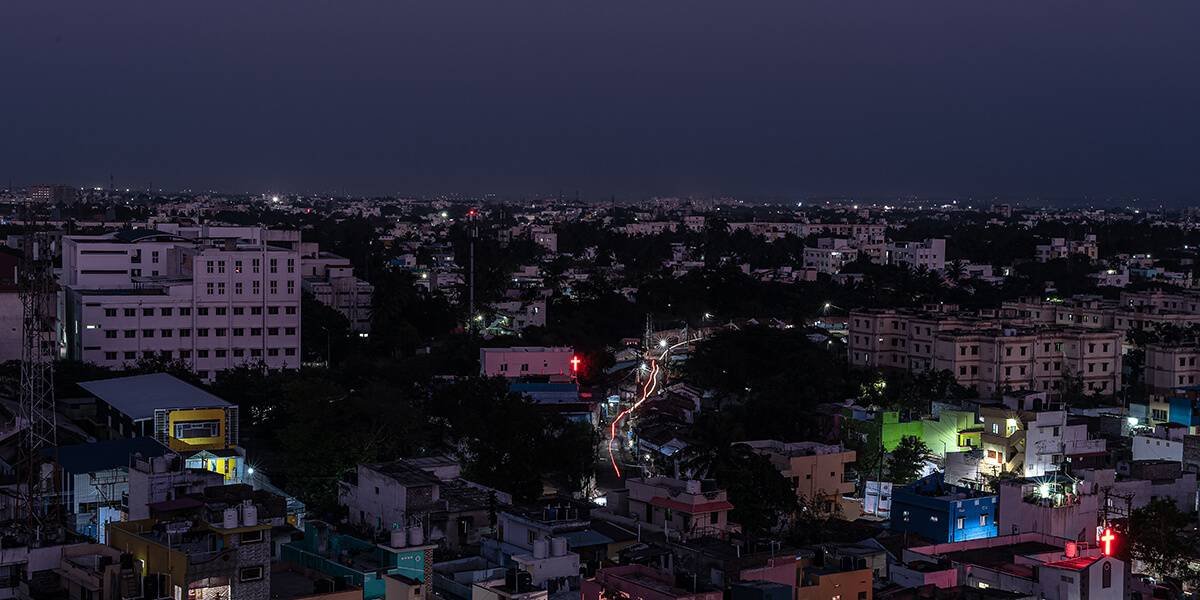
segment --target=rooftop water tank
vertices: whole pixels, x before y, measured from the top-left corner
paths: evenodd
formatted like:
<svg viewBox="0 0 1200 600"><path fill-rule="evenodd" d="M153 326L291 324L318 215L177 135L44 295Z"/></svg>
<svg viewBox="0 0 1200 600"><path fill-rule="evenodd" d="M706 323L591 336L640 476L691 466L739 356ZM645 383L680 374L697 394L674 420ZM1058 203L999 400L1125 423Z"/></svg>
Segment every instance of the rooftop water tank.
<svg viewBox="0 0 1200 600"><path fill-rule="evenodd" d="M238 511L234 506L230 508L226 508L223 512L223 522L222 527L225 529L232 529L237 528L239 524Z"/></svg>
<svg viewBox="0 0 1200 600"><path fill-rule="evenodd" d="M391 529L390 536L390 546L393 548L404 548L407 544L407 533L405 529L401 528Z"/></svg>
<svg viewBox="0 0 1200 600"><path fill-rule="evenodd" d="M246 527L258 525L257 510L257 506L250 502L248 502L243 506L242 515L242 524Z"/></svg>

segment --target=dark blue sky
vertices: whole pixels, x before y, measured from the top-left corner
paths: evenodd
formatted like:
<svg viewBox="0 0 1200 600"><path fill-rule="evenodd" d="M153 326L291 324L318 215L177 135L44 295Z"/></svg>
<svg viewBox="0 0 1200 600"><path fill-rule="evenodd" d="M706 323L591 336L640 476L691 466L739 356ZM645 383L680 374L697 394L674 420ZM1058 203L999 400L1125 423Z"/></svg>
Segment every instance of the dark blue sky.
<svg viewBox="0 0 1200 600"><path fill-rule="evenodd" d="M100 1L40 2L0 2L0 180L102 184L111 172L120 187L211 187L225 189L382 193L458 191L515 194L581 190L585 196L662 194L821 195L1119 196L1187 201L1200 192L1200 3L1193 0L1037 2L926 0L919 2L673 0L589 2L570 0L298 0L227 2Z"/></svg>

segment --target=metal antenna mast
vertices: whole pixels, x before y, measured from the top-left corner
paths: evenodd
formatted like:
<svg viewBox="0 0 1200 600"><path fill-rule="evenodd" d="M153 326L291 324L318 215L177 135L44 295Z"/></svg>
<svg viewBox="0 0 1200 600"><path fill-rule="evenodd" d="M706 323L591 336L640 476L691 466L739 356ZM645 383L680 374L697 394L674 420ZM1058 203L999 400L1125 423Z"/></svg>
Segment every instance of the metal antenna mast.
<svg viewBox="0 0 1200 600"><path fill-rule="evenodd" d="M44 454L57 448L55 400L53 382L53 348L47 348L46 335L51 323L49 308L53 291L49 237L45 234L34 230L32 206L26 206L26 234L23 238L23 254L19 269L19 296L22 307L22 352L19 407L26 429L22 446L24 453L21 467L26 471L26 486L22 498L30 533L39 539L57 529L56 493L54 481L54 464Z"/></svg>
<svg viewBox="0 0 1200 600"><path fill-rule="evenodd" d="M469 258L469 303L468 328L470 328L470 324L474 322L476 314L475 311L475 243L478 235L477 218L477 210L472 207L467 214L471 228L470 235Z"/></svg>

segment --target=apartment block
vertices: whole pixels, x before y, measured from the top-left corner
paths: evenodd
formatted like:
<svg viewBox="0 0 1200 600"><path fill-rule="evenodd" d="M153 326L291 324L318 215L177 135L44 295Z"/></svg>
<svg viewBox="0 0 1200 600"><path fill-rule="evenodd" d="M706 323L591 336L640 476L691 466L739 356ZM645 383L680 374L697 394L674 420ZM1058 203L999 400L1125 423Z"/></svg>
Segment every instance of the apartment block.
<svg viewBox="0 0 1200 600"><path fill-rule="evenodd" d="M166 512L161 516L132 521L110 523L108 532L109 546L131 554L144 575L142 597L159 598L234 598L250 600L270 599L270 574L272 525L266 519L265 507L250 501L231 505L220 501L192 501L186 505L192 509Z"/></svg>
<svg viewBox="0 0 1200 600"><path fill-rule="evenodd" d="M943 331L936 336L932 369L950 371L961 385L977 389L982 396L994 396L1009 391L1032 390L1062 390L1065 382L1071 379L1078 380L1085 394L1112 395L1119 390L1121 333L1109 330L1051 327L1047 328L1028 328L978 329Z"/></svg>
<svg viewBox="0 0 1200 600"><path fill-rule="evenodd" d="M445 547L456 549L479 542L480 531L488 526L489 513L512 502L509 494L462 479L459 464L444 455L423 458L403 459L385 463L359 465L354 471L346 473L338 483L338 502L346 508L350 521L365 529L381 533L392 528L414 526L421 527L426 539L440 540Z"/></svg>
<svg viewBox="0 0 1200 600"><path fill-rule="evenodd" d="M946 244L945 239L926 239L919 242L897 242L889 243L886 248L888 264L902 265L911 269L925 269L931 271L942 271L945 267Z"/></svg>
<svg viewBox="0 0 1200 600"><path fill-rule="evenodd" d="M1151 393L1158 395L1169 395L1175 388L1196 385L1200 380L1200 346L1194 342L1184 344L1149 344L1145 350L1144 381Z"/></svg>
<svg viewBox="0 0 1200 600"><path fill-rule="evenodd" d="M301 268L302 272L302 288L313 296L315 300L338 311L349 321L351 332L366 333L370 332L374 286L355 276L353 267L350 260L332 253L319 251L314 244L302 244Z"/></svg>
<svg viewBox="0 0 1200 600"><path fill-rule="evenodd" d="M727 530L729 526L728 515L733 506L728 500L726 491L716 487L714 482L697 480L680 480L667 477L649 477L645 478L631 478L626 481L628 492L628 513L635 520L655 527L678 532L685 537L699 536Z"/></svg>
<svg viewBox="0 0 1200 600"><path fill-rule="evenodd" d="M852 246L850 240L839 238L818 238L816 247L804 247L804 267L816 269L818 273L823 273L831 275L836 274L846 265L855 262L859 256L859 250Z"/></svg>
<svg viewBox="0 0 1200 600"><path fill-rule="evenodd" d="M856 453L839 445L832 445L810 442L786 443L774 440L745 441L747 446L768 457L785 478L791 482L799 498L814 509L829 512L833 511L840 497L854 492L854 482L845 479L846 467L855 461Z"/></svg>
<svg viewBox="0 0 1200 600"><path fill-rule="evenodd" d="M999 321L957 311L956 307L937 305L923 310L885 309L865 309L851 311L847 319L848 331L847 342L850 364L863 367L892 368L919 371L931 369L933 365L935 336L940 332L975 327L983 328L996 326Z"/></svg>
<svg viewBox="0 0 1200 600"><path fill-rule="evenodd" d="M941 312L869 309L852 311L848 318L848 359L855 366L912 370L950 370L960 384L977 389L982 395L989 396L1015 390L1059 390L1067 377L1080 379L1086 394L1113 394L1119 389L1121 343L1123 339L1121 332L1099 328L1016 325L1007 319L958 313L948 309ZM1015 322L1026 323L1037 317L1019 317ZM1006 309L1001 309L1002 314L1012 314Z"/></svg>
<svg viewBox="0 0 1200 600"><path fill-rule="evenodd" d="M887 226L883 224L869 223L804 223L800 231L801 236L818 235L834 237L852 238L866 242L883 242Z"/></svg>
<svg viewBox="0 0 1200 600"><path fill-rule="evenodd" d="M1097 236L1093 234L1088 234L1081 240L1067 240L1063 238L1053 238L1046 244L1036 245L1035 256L1039 262L1047 262L1053 260L1065 258L1074 255L1084 256L1095 261L1098 257L1098 245Z"/></svg>
<svg viewBox="0 0 1200 600"><path fill-rule="evenodd" d="M252 238L190 238L157 230L133 229L95 236L64 236L63 265L59 302L60 350L62 357L117 368L145 359L179 360L207 380L220 371L248 364L263 364L271 368L294 368L300 365L300 254L293 248L269 245ZM264 230L256 229L258 237L265 236Z"/></svg>
<svg viewBox="0 0 1200 600"><path fill-rule="evenodd" d="M1185 307L1194 306L1196 301L1169 300L1158 303L1139 294L1124 295L1121 301L1106 300L1098 296L1082 295L1064 299L1023 298L1002 303L1002 313L1017 318L1026 319L1032 324L1071 326L1098 329L1113 329L1124 332L1168 325L1183 327L1200 324L1200 313Z"/></svg>

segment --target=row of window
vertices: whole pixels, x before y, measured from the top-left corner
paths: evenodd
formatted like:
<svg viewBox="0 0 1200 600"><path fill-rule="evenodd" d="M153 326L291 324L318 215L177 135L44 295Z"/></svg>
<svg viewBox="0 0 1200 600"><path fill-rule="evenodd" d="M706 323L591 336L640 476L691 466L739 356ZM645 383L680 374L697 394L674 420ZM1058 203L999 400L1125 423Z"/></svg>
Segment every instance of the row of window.
<svg viewBox="0 0 1200 600"><path fill-rule="evenodd" d="M216 295L221 296L226 294L226 282L207 282L206 287L206 294L210 296ZM279 291L278 281L272 280L268 282L270 295L277 295ZM244 295L245 291L243 282L239 281L234 283L234 295ZM259 295L261 292L261 286L259 280L252 280L251 295ZM295 281L287 280L287 294L295 294Z"/></svg>
<svg viewBox="0 0 1200 600"><path fill-rule="evenodd" d="M206 260L206 272L210 274L222 274L226 272L227 260ZM251 273L259 273L261 268L261 259L255 258L250 261ZM272 257L268 262L268 267L269 273L277 273L279 264L278 259ZM233 273L242 273L244 264L243 260L240 259L232 261ZM296 264L293 258L286 259L286 268L288 273L294 273Z"/></svg>
<svg viewBox="0 0 1200 600"><path fill-rule="evenodd" d="M192 307L162 307L158 309L151 307L145 307L140 310L143 317L154 317L157 309L159 316L166 317L174 317L177 309L179 316L192 316ZM210 311L217 316L228 315L231 307L196 307L196 315L201 316L210 316ZM283 309L284 314L291 315L297 314L298 308L292 304L288 306L266 306L266 314L277 315ZM236 306L231 308L234 316L244 315L247 307L252 315L263 315L263 306L254 306L246 307ZM138 308L123 308L124 317L138 317ZM104 308L105 317L117 317L118 309L114 308Z"/></svg>
<svg viewBox="0 0 1200 600"><path fill-rule="evenodd" d="M265 350L258 348L245 349L241 348L207 350L209 349L191 350L181 350L177 352L169 350L161 350L155 351L149 350L140 352L132 351L119 352L115 351L105 351L104 356L106 361L149 359L159 358L167 360L181 359L188 360L194 357L199 359L214 358L225 358L229 356L240 358L248 356L252 358L269 357L287 356L291 357L297 355L297 349L293 347L287 348L269 348Z"/></svg>
<svg viewBox="0 0 1200 600"><path fill-rule="evenodd" d="M247 328L238 327L234 328L195 328L196 337L208 337L211 331L213 337L224 337L228 334L237 337L245 336L248 328L250 337L262 336L264 328L258 327ZM172 329L140 329L142 339L156 337L173 338L176 330ZM296 335L297 327L267 327L267 336L278 336L282 330L283 335L292 336ZM126 329L122 332L125 339L137 338L139 330L133 329ZM192 337L193 330L189 328L180 328L178 332L178 337ZM105 339L118 339L118 330L105 330Z"/></svg>

